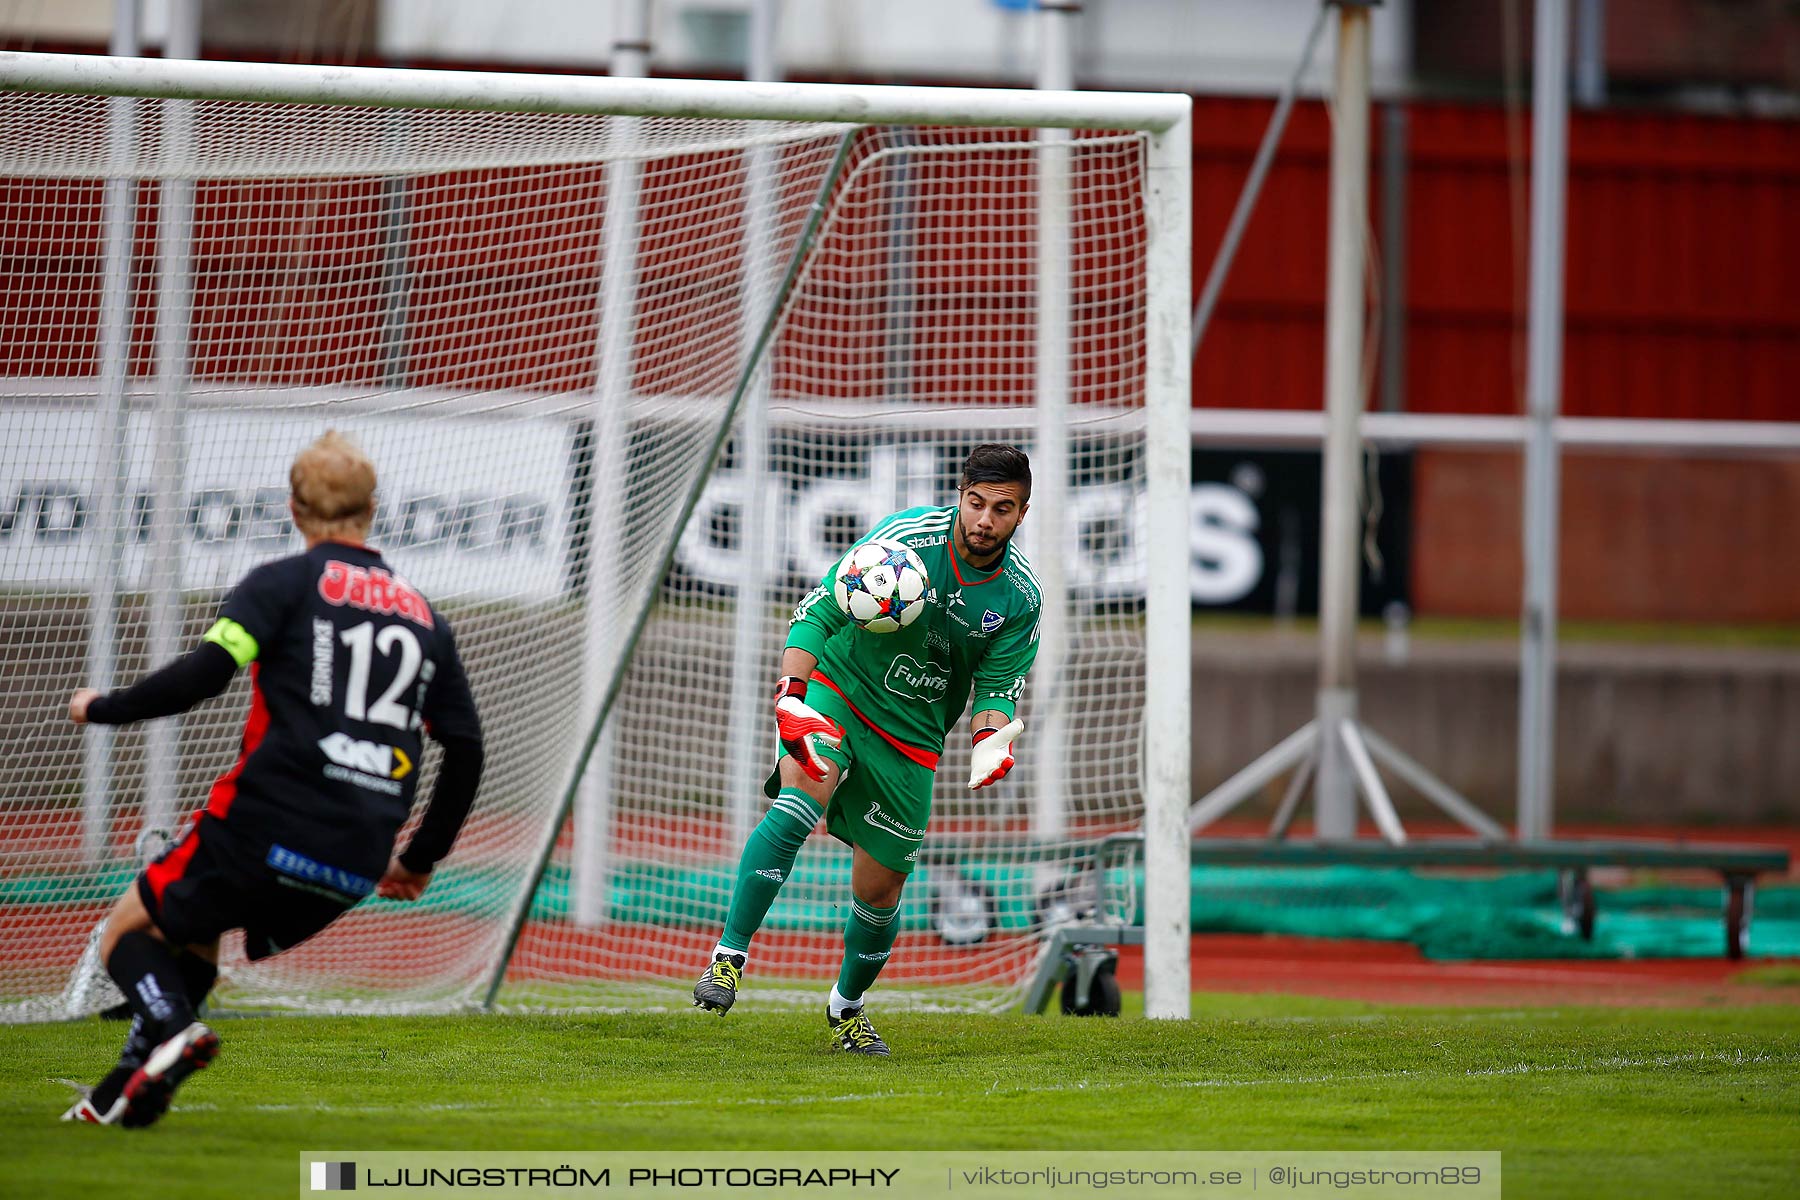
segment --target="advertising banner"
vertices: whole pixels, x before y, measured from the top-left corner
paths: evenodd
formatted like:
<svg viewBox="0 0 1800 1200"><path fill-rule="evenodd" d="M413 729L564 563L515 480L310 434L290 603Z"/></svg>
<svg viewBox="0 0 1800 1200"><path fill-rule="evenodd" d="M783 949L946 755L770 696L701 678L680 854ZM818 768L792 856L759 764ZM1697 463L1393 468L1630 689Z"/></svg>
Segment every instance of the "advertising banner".
<svg viewBox="0 0 1800 1200"><path fill-rule="evenodd" d="M187 449L179 530L183 586L191 590L228 588L254 565L303 548L287 511L288 469L296 452L331 425L355 438L376 463L379 474L377 519L370 540L409 581L437 600L466 596L550 597L562 589L567 536L569 432L565 421L467 418L422 421L401 416L356 416L336 419L243 410L194 410L182 415ZM38 589L82 589L95 579L103 539L95 520L101 487L110 485L110 458L98 444L96 414L78 408L0 408L0 584ZM122 586L129 591L144 588L152 544L154 434L151 414L137 411L129 419Z"/></svg>

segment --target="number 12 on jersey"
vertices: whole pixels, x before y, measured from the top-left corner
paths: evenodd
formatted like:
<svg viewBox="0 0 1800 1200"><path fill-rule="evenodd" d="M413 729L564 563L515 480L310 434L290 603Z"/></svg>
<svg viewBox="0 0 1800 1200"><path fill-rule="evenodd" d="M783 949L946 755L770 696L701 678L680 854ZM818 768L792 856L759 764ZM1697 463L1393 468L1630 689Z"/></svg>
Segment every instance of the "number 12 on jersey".
<svg viewBox="0 0 1800 1200"><path fill-rule="evenodd" d="M341 631L336 640L348 648L350 655L342 710L348 718L408 731L419 728L426 687L434 673L435 663L425 659L417 637L404 625L385 625L377 631L374 622L364 622ZM311 699L315 705L331 703L334 647L331 622L315 621ZM384 662L397 659L392 679L372 704L369 700L370 679L377 654ZM416 683L417 687L408 704L400 701Z"/></svg>

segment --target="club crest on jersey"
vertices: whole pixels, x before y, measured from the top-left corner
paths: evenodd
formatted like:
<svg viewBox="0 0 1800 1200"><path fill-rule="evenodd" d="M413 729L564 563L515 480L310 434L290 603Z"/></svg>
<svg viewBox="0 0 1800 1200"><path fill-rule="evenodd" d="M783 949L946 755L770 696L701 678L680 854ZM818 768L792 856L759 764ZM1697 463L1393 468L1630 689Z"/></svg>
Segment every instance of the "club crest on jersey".
<svg viewBox="0 0 1800 1200"><path fill-rule="evenodd" d="M434 628L430 606L423 597L404 580L379 567L367 568L334 560L328 560L318 581L318 592L327 603L340 607L347 606L382 615L397 615L427 629Z"/></svg>
<svg viewBox="0 0 1800 1200"><path fill-rule="evenodd" d="M979 627L982 634L992 634L1000 629L1005 619L1003 615L989 609L984 612L980 620Z"/></svg>

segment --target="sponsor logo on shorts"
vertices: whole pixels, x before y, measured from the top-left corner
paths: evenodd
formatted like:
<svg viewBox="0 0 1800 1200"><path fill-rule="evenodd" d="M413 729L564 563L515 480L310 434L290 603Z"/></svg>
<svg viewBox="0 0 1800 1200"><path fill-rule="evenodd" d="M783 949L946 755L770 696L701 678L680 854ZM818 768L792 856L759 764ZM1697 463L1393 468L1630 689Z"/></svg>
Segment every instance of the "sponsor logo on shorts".
<svg viewBox="0 0 1800 1200"><path fill-rule="evenodd" d="M873 802L870 806L864 820L869 824L885 830L904 840L922 842L925 831L907 826L882 810L878 802Z"/></svg>
<svg viewBox="0 0 1800 1200"><path fill-rule="evenodd" d="M314 860L307 856L278 844L272 844L266 856L266 864L279 873L309 884L320 885L347 898L360 898L374 892L376 881L352 872Z"/></svg>
<svg viewBox="0 0 1800 1200"><path fill-rule="evenodd" d="M323 769L324 776L391 795L400 795L402 788L399 782L413 770L413 764L409 756L397 747L352 738L341 732L335 732L319 741L320 750L332 761Z"/></svg>
<svg viewBox="0 0 1800 1200"><path fill-rule="evenodd" d="M878 962L885 961L890 955L891 951L882 951L873 953L857 952L857 958L863 961L874 962Z"/></svg>

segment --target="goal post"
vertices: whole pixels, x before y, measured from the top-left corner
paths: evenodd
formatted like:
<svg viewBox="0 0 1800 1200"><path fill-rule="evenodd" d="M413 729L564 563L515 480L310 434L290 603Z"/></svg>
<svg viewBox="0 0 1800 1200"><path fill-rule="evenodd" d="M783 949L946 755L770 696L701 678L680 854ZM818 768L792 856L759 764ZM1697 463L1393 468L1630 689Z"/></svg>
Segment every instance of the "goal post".
<svg viewBox="0 0 1800 1200"><path fill-rule="evenodd" d="M123 731L95 756L59 716L93 652L125 680L145 670L148 614L166 605L189 643L249 565L298 548L283 513L285 464L301 443L333 424L364 440L383 476L375 541L455 625L489 732L489 772L465 834L419 905L372 901L302 948L252 966L228 940L222 998L234 1006L377 1012L668 1001L696 971L724 913L745 799L726 706L747 671L772 672L791 602L863 525L897 507L950 500L959 458L981 440L1021 441L1058 492L1059 528L1025 522L1031 555L1057 563L1060 663L1029 684L1020 769L992 794L961 789L968 748L951 734L924 864L904 900L902 944L880 986L895 1002L989 1008L1018 999L1047 929L1107 890L1092 853L1109 833L1145 829L1146 1011L1187 1015L1189 648L1189 99L1167 95L591 78L5 53L0 64L0 255L13 264L0 400L0 666L16 682L0 725L0 1020L74 1016L98 991L68 984L95 921L139 865L132 847L158 805L188 814L236 752L242 692L194 711L175 732L171 783L152 786L142 731ZM810 840L758 946L757 993L808 998L839 955L848 855L820 832ZM771 560L744 571L745 511L754 507ZM768 581L766 606L732 608L741 579ZM598 806L575 802L584 768L607 772ZM172 361L181 373L176 420L157 418L175 394L158 371ZM751 391L759 403L748 443L736 406ZM152 452L155 429L174 430L176 452ZM1034 764L1033 731L1062 731ZM158 287L175 245L180 288Z"/></svg>

